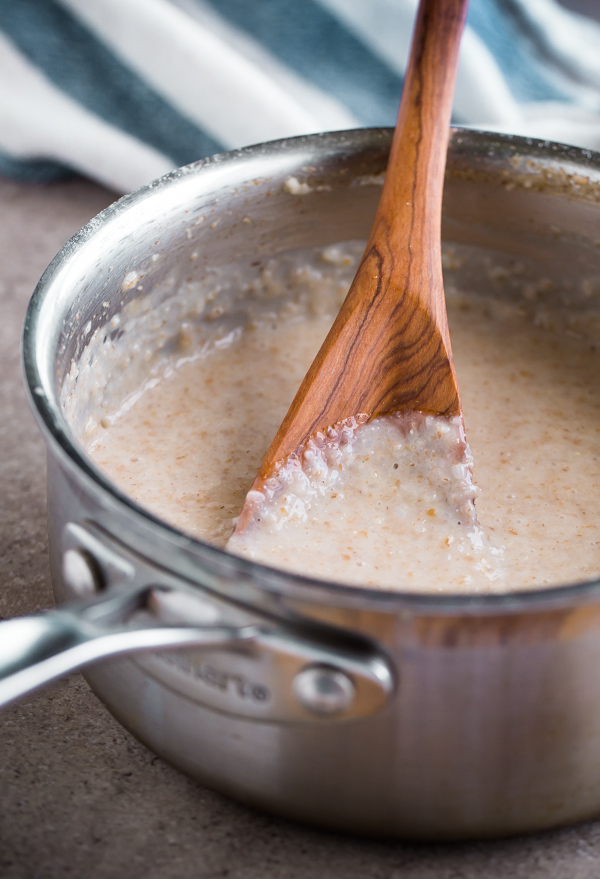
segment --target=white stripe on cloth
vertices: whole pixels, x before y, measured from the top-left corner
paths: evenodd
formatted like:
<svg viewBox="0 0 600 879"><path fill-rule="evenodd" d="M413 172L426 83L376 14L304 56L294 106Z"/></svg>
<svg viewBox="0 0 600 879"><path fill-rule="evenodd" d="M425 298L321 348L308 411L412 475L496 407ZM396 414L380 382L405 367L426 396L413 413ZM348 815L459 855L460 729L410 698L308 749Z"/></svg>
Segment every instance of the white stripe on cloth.
<svg viewBox="0 0 600 879"><path fill-rule="evenodd" d="M233 49L262 71L272 80L277 82L290 99L309 109L311 113L320 123L320 127L314 131L320 131L353 128L359 125L359 121L350 110L329 94L303 79L303 77L284 65L261 44L216 13L214 9L202 0L169 0L170 3L182 9L203 27L212 32L231 45Z"/></svg>
<svg viewBox="0 0 600 879"><path fill-rule="evenodd" d="M600 24L593 20L566 10L554 0L516 0L521 11L521 15L538 35L538 42L542 42L547 52L554 56L555 63L573 78L600 90ZM600 103L600 94L595 90L593 104L597 107Z"/></svg>
<svg viewBox="0 0 600 879"><path fill-rule="evenodd" d="M0 91L0 149L16 160L45 159L56 161L98 181L119 192L127 191L169 171L173 164L169 158L138 140L109 125L60 91L34 66L21 54L5 35L0 32L0 79L5 85Z"/></svg>
<svg viewBox="0 0 600 879"><path fill-rule="evenodd" d="M598 114L571 104L548 102L538 102L529 104L521 105L521 120L511 133L535 139L553 141L592 150L600 151L600 119ZM489 131L507 132L504 126L487 125Z"/></svg>
<svg viewBox="0 0 600 879"><path fill-rule="evenodd" d="M334 128L352 127L355 123L353 116L344 108L321 95L317 101L301 103L298 88L292 95L285 86L292 72L284 78L275 78L262 70L256 59L239 51L240 40L232 38L232 28L223 20L218 28L210 28L208 15L201 23L167 0L104 0L100 3L91 3L87 0L59 0L123 61L175 107L230 149L250 143ZM304 97L313 91L308 84L304 84Z"/></svg>

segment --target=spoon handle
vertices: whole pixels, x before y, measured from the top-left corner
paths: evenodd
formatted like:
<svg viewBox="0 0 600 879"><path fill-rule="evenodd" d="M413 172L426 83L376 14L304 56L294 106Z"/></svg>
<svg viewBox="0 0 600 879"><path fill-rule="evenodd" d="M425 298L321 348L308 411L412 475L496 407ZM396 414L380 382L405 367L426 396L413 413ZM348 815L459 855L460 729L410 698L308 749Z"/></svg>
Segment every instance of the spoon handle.
<svg viewBox="0 0 600 879"><path fill-rule="evenodd" d="M357 309L362 311L355 350L361 348L372 374L347 393L359 398L359 410L371 415L408 410L451 416L462 414L448 326L443 282L441 248L441 218L443 190L453 97L459 59L460 44L469 0L420 0L410 56L382 194L362 263L331 333L356 324ZM370 284L376 293L369 298L364 295L365 284Z"/></svg>
<svg viewBox="0 0 600 879"><path fill-rule="evenodd" d="M429 311L440 309L442 313L436 315L447 331L444 297L435 294L442 283L441 250L441 219L442 197L454 91L458 66L460 42L467 11L468 0L422 0L418 10L410 56L382 194L367 248L385 243L386 256L408 252L407 285L423 294Z"/></svg>

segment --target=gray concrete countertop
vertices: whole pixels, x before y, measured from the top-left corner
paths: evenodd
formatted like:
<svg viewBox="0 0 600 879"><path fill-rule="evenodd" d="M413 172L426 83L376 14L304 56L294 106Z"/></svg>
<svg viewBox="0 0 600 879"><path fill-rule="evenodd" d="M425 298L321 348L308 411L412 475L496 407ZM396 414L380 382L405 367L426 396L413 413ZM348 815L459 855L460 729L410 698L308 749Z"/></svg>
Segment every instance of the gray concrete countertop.
<svg viewBox="0 0 600 879"><path fill-rule="evenodd" d="M66 680L0 714L0 878L5 879L57 879L63 877L150 879L365 879L555 879L589 879L600 876L600 821L531 837L495 842L436 846L377 842L321 832L244 808L180 775L139 744L113 720L79 675ZM0 618L33 612L52 605L47 561L44 446L32 419L22 386L19 349L21 328L26 305L38 277L57 250L79 227L114 198L91 183L75 180L40 189L0 182Z"/></svg>

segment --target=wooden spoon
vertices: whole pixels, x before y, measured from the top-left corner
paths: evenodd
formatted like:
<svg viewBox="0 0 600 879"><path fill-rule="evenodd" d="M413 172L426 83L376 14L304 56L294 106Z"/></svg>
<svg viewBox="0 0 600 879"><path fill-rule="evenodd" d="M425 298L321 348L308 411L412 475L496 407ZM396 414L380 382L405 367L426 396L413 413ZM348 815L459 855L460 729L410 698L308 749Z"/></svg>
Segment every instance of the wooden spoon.
<svg viewBox="0 0 600 879"><path fill-rule="evenodd" d="M327 337L303 381L261 465L252 488L258 491L277 463L299 450L308 437L353 415L372 416L407 410L450 416L462 415L448 329L441 266L441 205L452 104L460 44L468 0L420 0L410 55L384 186L366 249L348 294ZM236 531L243 530L251 517L247 503L237 521Z"/></svg>

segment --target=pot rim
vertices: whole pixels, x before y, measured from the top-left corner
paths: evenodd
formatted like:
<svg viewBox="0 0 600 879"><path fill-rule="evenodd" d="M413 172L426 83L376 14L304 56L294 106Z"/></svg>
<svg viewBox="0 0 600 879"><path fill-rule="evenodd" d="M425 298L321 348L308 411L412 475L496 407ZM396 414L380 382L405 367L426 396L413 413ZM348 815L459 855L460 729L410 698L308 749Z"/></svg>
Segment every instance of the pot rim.
<svg viewBox="0 0 600 879"><path fill-rule="evenodd" d="M31 406L45 438L65 463L132 516L158 540L197 551L221 568L225 561L233 577L254 584L257 588L289 597L316 599L332 604L368 605L375 610L447 615L482 613L498 614L531 611L592 601L600 598L600 578L568 584L503 593L483 594L474 593L446 594L390 591L323 580L285 571L237 556L183 532L146 510L111 482L91 461L79 446L63 415L52 377L40 364L41 313L64 263L75 259L77 253L96 233L154 192L161 191L181 180L218 165L220 169L237 166L241 160L272 154L304 150L318 143L322 145L368 146L391 141L392 128L363 128L353 130L319 133L257 144L211 156L174 170L122 197L95 216L64 244L45 270L33 293L27 309L22 336L22 365ZM452 134L479 153L495 147L504 153L550 161L552 165L562 164L584 168L600 181L600 153L581 148L513 135L454 128Z"/></svg>

